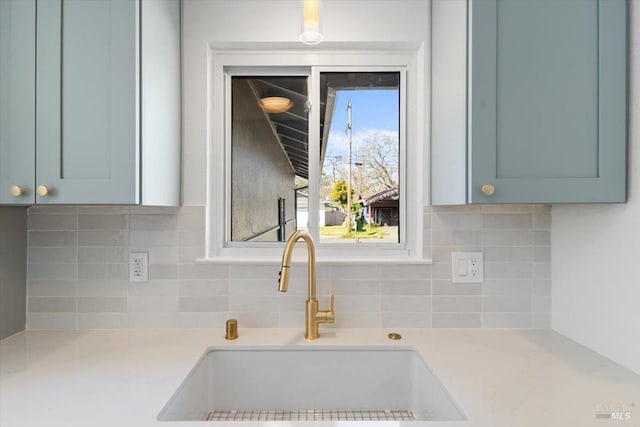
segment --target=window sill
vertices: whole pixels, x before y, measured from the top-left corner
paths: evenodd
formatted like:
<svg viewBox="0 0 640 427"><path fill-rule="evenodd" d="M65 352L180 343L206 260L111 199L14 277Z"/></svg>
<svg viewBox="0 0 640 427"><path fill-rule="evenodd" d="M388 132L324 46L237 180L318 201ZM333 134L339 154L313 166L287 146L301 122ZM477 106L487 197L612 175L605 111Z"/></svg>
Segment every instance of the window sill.
<svg viewBox="0 0 640 427"><path fill-rule="evenodd" d="M429 265L433 264L432 258L410 258L406 257L398 258L344 258L318 257L316 260L316 265L370 265L374 264L397 265ZM265 265L279 265L282 261L282 257L215 257L211 258L198 258L195 263L206 264L242 264ZM308 262L306 256L294 256L292 260L293 264L304 264Z"/></svg>

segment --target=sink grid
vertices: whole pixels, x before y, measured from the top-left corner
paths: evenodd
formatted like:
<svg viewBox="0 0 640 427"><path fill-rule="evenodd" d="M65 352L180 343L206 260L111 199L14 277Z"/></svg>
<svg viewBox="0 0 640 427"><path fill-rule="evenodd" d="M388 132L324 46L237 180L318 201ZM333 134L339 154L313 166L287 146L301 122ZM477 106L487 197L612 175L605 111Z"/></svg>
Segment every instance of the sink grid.
<svg viewBox="0 0 640 427"><path fill-rule="evenodd" d="M416 419L412 411L404 410L319 410L285 411L258 411L236 410L216 410L209 413L206 420L209 421L411 421Z"/></svg>

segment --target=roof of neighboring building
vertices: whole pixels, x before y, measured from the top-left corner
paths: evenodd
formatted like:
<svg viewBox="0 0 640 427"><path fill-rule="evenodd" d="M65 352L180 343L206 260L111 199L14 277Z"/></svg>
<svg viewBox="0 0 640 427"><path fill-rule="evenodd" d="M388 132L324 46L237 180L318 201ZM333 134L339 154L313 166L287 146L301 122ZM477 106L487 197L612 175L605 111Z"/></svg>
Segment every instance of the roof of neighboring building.
<svg viewBox="0 0 640 427"><path fill-rule="evenodd" d="M362 203L366 206L381 200L399 200L399 187L394 187L374 194L361 200Z"/></svg>

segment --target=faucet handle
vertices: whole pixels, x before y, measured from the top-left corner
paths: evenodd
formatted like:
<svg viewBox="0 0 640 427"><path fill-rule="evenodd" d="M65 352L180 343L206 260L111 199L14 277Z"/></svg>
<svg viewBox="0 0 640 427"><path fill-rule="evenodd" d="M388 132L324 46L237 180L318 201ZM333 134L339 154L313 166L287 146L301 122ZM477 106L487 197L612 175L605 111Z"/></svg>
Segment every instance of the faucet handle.
<svg viewBox="0 0 640 427"><path fill-rule="evenodd" d="M335 298L334 294L331 294L330 297L330 306L329 311L333 313L334 311L334 296Z"/></svg>

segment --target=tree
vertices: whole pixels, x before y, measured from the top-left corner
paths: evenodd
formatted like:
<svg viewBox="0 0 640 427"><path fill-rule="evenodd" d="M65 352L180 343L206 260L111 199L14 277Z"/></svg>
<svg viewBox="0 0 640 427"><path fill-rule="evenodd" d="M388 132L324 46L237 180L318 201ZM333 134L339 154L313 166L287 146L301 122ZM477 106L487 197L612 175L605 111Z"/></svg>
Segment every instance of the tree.
<svg viewBox="0 0 640 427"><path fill-rule="evenodd" d="M347 181L339 179L333 183L332 189L330 195L331 199L337 203L344 208L347 204ZM352 192L353 195L353 189Z"/></svg>

